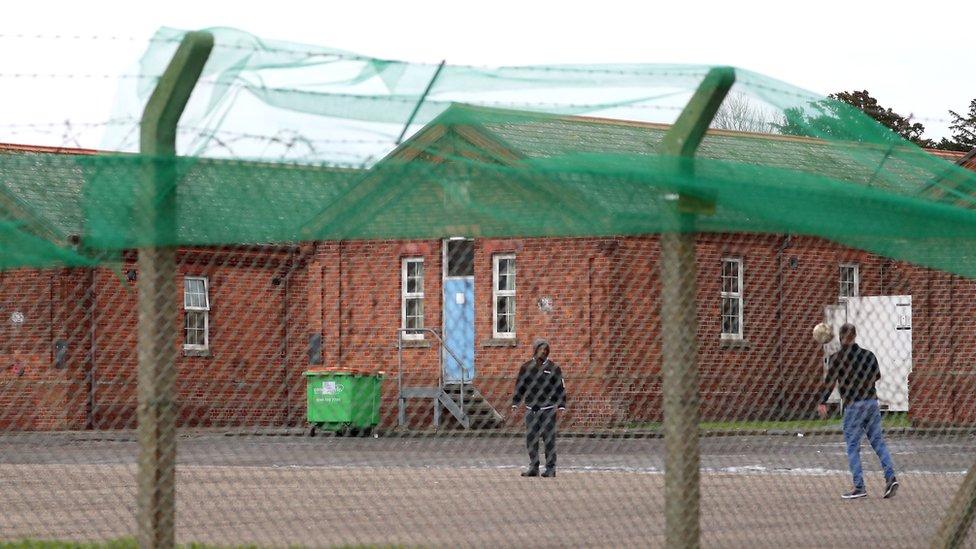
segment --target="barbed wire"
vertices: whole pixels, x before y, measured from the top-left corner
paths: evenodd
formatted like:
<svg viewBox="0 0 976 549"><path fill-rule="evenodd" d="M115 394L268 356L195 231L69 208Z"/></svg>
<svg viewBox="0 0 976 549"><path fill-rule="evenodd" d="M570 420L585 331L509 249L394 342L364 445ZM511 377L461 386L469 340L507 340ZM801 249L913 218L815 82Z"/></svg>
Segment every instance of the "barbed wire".
<svg viewBox="0 0 976 549"><path fill-rule="evenodd" d="M143 39L132 36L127 36L111 35L105 36L101 35L59 34L52 35L20 33L0 33L0 39L28 39L51 40L61 40L65 39L78 40L100 40L123 41L144 41Z"/></svg>
<svg viewBox="0 0 976 549"><path fill-rule="evenodd" d="M69 73L0 73L0 78L27 79L90 79L113 79L156 80L160 75L138 74L84 73L77 74ZM302 95L341 97L360 100L387 101L410 103L416 102L418 98L414 96L394 96L350 94L291 88L282 88L259 86L260 90ZM487 106L514 106L518 105L527 107L580 109L593 108L606 109L619 107L615 105L608 106L598 103L568 103L525 101L477 101L477 104ZM909 114L906 118L909 122L913 121L946 124L957 123L956 119L931 116L921 116ZM680 111L681 106L653 105L634 103L624 105L623 108ZM246 89L254 85L237 82L212 82L202 81L197 84L216 87ZM757 84L750 84L755 87L785 93L791 93L780 88ZM793 93L793 97L806 98L810 96ZM877 114L887 113L887 109L876 109ZM868 114L872 114L869 109L861 109Z"/></svg>
<svg viewBox="0 0 976 549"><path fill-rule="evenodd" d="M33 130L49 130L60 129L66 126L93 128L120 125L138 124L140 120L132 117L115 119L104 122L75 122L70 120L57 122L35 123L14 123L0 124L0 128L15 128L10 133L16 133L18 128ZM202 135L218 134L231 137L249 138L258 139L264 138L273 140L281 137L264 135L251 132L239 132L226 129L181 125L177 128L180 133L198 133ZM379 144L391 142L394 138L382 139L343 139L302 137L307 141L319 143L354 144Z"/></svg>
<svg viewBox="0 0 976 549"><path fill-rule="evenodd" d="M493 67L473 65L457 64L453 68L480 70L528 71L544 73L554 73L674 77L700 76L708 66L688 65L684 68L671 66L662 70L653 65L608 65L604 66L542 65L517 65ZM582 102L504 101L475 101L476 105L499 107L553 110L564 109L586 113L617 109L679 112L682 107L623 101L621 105L609 101L600 103ZM154 37L147 39L120 35L50 34L9 33L0 35L1 40L56 40L155 43L179 43L181 37ZM15 72L0 74L0 78L19 79L114 80L157 80L159 75L121 73L68 73ZM326 51L313 49L289 48L219 43L214 47L264 53L303 54L309 56L325 55L359 61L380 61L381 59L340 51ZM300 95L348 98L360 101L393 102L412 104L419 99L414 95L397 96L389 95L364 95L279 87L259 86L260 90ZM744 87L759 90L770 90L782 95L810 101L813 95L774 81L764 82L748 82ZM929 124L951 125L958 122L957 118L934 116L918 116L909 113L907 121ZM237 81L225 82L201 81L200 84L229 89L245 89L253 87L252 83ZM43 130L45 124L0 125L0 127ZM363 143L367 141L313 139L320 143ZM237 134L221 131L221 135L262 139L258 134ZM98 123L70 122L76 128L98 127ZM58 120L47 127L65 128L70 124ZM426 103L451 101L450 96L439 99L434 95ZM404 63L416 66L435 66L428 63ZM105 125L135 122L112 120ZM887 109L877 108L873 114L888 113ZM573 88L572 84L560 85L556 83L554 87ZM873 109L863 109L870 115ZM11 130L14 135L21 133Z"/></svg>
<svg viewBox="0 0 976 549"><path fill-rule="evenodd" d="M51 79L118 79L122 80L127 79L158 79L160 75L138 74L98 73L0 73L0 78L13 78L18 79L22 78Z"/></svg>
<svg viewBox="0 0 976 549"><path fill-rule="evenodd" d="M460 69L520 71L589 74L671 77L703 76L708 65L687 65L684 70L671 66L666 70L659 69L653 64L637 64L631 63L607 64L603 67L553 64L547 65L497 65L453 64L449 67ZM118 35L46 34L8 33L0 35L0 39L62 40L117 41L178 44L181 37L168 38L155 36L148 38ZM283 53L316 56L326 55L357 61L391 61L387 59L356 54L340 50L326 51L312 49L269 47L265 44L260 47L238 44L218 43L214 48L246 51L257 53ZM123 79L156 79L159 75L104 73L0 73L0 78L41 78L96 79L118 78ZM807 99L819 94L804 93L785 85L779 86L769 82L763 83L749 82L748 87L772 90L795 97ZM953 123L953 119L933 116L909 116L911 120L935 123ZM397 62L422 67L437 67L434 63L391 60ZM304 93L319 93L308 91Z"/></svg>

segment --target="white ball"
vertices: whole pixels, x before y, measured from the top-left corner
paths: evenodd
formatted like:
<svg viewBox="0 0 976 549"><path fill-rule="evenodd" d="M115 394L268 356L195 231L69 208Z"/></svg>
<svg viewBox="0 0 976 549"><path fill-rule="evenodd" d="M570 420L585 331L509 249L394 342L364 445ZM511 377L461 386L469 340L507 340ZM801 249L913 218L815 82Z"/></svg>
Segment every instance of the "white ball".
<svg viewBox="0 0 976 549"><path fill-rule="evenodd" d="M832 328L828 325L824 323L819 323L813 329L813 336L814 340L821 344L825 344L829 342L833 339L834 335Z"/></svg>

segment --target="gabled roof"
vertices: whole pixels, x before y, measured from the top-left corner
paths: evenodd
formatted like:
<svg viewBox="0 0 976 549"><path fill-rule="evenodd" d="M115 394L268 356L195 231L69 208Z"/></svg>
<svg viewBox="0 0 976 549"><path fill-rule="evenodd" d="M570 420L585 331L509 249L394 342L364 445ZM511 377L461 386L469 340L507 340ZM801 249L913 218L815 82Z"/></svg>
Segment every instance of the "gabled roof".
<svg viewBox="0 0 976 549"><path fill-rule="evenodd" d="M0 143L0 152L9 153L43 153L73 155L89 155L96 154L98 151L94 149L67 147L23 144L7 143Z"/></svg>
<svg viewBox="0 0 976 549"><path fill-rule="evenodd" d="M367 171L190 158L176 160L180 176L177 244L273 243L283 241L463 236L583 236L644 235L676 230L672 224L676 193L714 202L714 211L696 218L694 231L791 233L816 235L888 256L976 277L976 212L972 212L976 175L911 145L826 141L812 138L709 130L695 158L693 173L675 167L674 159L657 153L667 125L454 105ZM0 190L7 199L0 219L52 231L59 239L78 234L93 248L120 249L140 246L135 195L146 159L131 155L105 155L12 146L0 152Z"/></svg>
<svg viewBox="0 0 976 549"><path fill-rule="evenodd" d="M976 171L976 148L975 148L967 153L957 153L961 156L954 162L959 166L972 171Z"/></svg>
<svg viewBox="0 0 976 549"><path fill-rule="evenodd" d="M88 149L12 144L0 144L0 153L3 157L3 168L0 172L0 214L4 219L17 221L27 230L36 236L63 246L72 235L80 235L81 218L80 205L80 183L85 178L74 158L93 155L96 151Z"/></svg>
<svg viewBox="0 0 976 549"><path fill-rule="evenodd" d="M1 144L0 149L0 221L31 237L48 241L62 248L68 248L79 242L97 248L121 249L133 247L138 214L133 207L135 192L143 173L143 159L136 155L101 153L87 149ZM176 168L183 178L179 187L178 240L187 244L280 242L287 239L282 235L319 211L360 177L362 170L354 169L191 158L179 158ZM290 241L300 240L297 232Z"/></svg>
<svg viewBox="0 0 976 549"><path fill-rule="evenodd" d="M915 196L921 192L930 198L941 199L945 193L938 182L947 166L938 159L955 160L944 151L924 150L907 143L896 147L867 143L832 141L796 136L754 133L713 129L708 132L696 155L700 158L799 172ZM579 155L659 156L658 147L670 125L577 116L567 116L455 104L387 158L396 158L405 150L425 148L429 151L442 150L447 136L464 137L460 132L480 136L483 141L494 144L492 150L495 156L504 154L511 158L534 159ZM960 192L970 197L976 196L976 186L968 179L960 190L958 181L951 186L954 200ZM437 132L437 139L429 139L432 132ZM976 200L966 205L976 208ZM976 160L969 167L976 171Z"/></svg>
<svg viewBox="0 0 976 549"><path fill-rule="evenodd" d="M347 194L309 224L308 236L320 239L427 238L454 236L528 237L642 235L673 231L787 233L818 236L888 257L976 277L976 175L904 141L850 142L716 130L708 132L692 163L678 161L657 151L668 126L457 105L450 107L376 165ZM691 226L675 220L675 198L686 195L705 205Z"/></svg>

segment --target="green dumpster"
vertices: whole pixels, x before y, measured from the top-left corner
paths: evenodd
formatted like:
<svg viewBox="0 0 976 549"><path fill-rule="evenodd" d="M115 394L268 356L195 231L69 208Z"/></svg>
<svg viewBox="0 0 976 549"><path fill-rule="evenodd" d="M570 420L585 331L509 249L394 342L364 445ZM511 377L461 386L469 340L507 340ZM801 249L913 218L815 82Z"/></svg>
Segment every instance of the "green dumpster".
<svg viewBox="0 0 976 549"><path fill-rule="evenodd" d="M307 419L310 425L308 434L313 437L318 429L332 431L339 435L356 435L367 436L372 433L379 421L380 390L383 374L349 370L311 370L304 373L307 383Z"/></svg>

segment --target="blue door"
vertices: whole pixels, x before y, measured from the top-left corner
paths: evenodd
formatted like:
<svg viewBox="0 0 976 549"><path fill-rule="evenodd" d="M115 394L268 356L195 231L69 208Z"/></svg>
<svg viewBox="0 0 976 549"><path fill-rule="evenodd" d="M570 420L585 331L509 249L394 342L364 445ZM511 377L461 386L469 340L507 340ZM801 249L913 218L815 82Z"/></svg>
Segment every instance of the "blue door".
<svg viewBox="0 0 976 549"><path fill-rule="evenodd" d="M474 277L451 277L444 280L444 339L447 349L443 350L444 377L445 383L458 383L463 382L470 383L474 376L475 331L474 326Z"/></svg>

